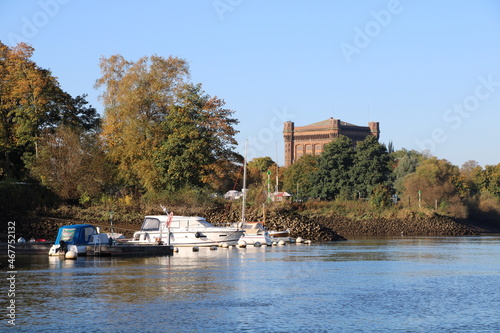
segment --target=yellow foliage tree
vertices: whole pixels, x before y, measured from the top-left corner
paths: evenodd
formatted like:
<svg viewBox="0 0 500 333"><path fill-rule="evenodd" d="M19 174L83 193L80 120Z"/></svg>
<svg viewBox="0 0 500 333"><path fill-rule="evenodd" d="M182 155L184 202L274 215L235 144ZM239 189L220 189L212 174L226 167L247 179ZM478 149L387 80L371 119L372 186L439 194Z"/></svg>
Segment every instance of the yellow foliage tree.
<svg viewBox="0 0 500 333"><path fill-rule="evenodd" d="M189 77L188 63L183 59L173 57L165 58L157 56L144 57L135 62L125 60L121 55L114 55L108 58L102 58L100 62L101 76L96 82L96 88L105 88L100 96L104 104L105 108L102 130L102 135L109 158L117 165L121 178L128 184L141 187L147 190L153 190L158 187L159 174L154 162L154 157L166 135L163 123L177 96Z"/></svg>
<svg viewBox="0 0 500 333"><path fill-rule="evenodd" d="M2 154L3 166L3 174L9 177L13 176L11 162L12 152L21 151L18 155L22 155L25 146L34 142L42 125L46 121L50 102L49 94L57 84L54 77L52 77L49 71L39 68L31 59L34 49L26 44L22 43L12 48L0 43L0 150Z"/></svg>
<svg viewBox="0 0 500 333"><path fill-rule="evenodd" d="M407 201L410 197L414 207L416 204L417 206L419 195L421 200L420 205L423 208L435 208L437 205L438 211L458 217L466 217L466 207L461 203L460 192L456 185L459 174L458 168L446 160L431 157L423 161L417 168L415 172L410 174L405 178L404 185L404 197Z"/></svg>

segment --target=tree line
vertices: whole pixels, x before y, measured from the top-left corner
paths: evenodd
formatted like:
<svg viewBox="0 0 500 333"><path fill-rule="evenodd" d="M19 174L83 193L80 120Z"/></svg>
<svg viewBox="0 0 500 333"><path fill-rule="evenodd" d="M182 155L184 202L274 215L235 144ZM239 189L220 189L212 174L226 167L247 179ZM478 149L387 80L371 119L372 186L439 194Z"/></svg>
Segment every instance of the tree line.
<svg viewBox="0 0 500 333"><path fill-rule="evenodd" d="M87 103L85 95L73 97L63 90L50 71L39 66L32 60L34 49L23 42L11 48L0 41L0 180L13 182L37 183L49 189L61 199L72 202L86 202L100 197L103 193L110 194L129 192L142 194L166 191L176 191L185 187L207 188L213 191L221 191L228 187L238 170L243 158L235 151L237 142L234 137L237 132L234 127L239 122L233 117L234 111L224 107L225 103L222 99L210 96L203 91L202 85L191 83L189 67L186 60L174 57L166 58L154 55L130 62L119 55L114 55L100 60L101 77L96 80L95 88L100 89L104 112L102 117Z"/></svg>
<svg viewBox="0 0 500 333"><path fill-rule="evenodd" d="M293 200L297 202L312 201L358 201L369 202L375 210L395 207L408 208L412 210L424 209L459 218L498 219L500 210L500 164L481 167L476 161L468 161L459 167L429 154L405 149L394 151L392 143L387 146L379 141L373 136L367 136L363 141L355 142L343 135L325 145L324 151L319 155L305 155L286 168L278 168L275 162L269 157L256 158L248 163L250 188L253 192L253 199L260 202L267 200L268 191L274 192L276 187L293 195ZM275 186L275 177L281 179Z"/></svg>
<svg viewBox="0 0 500 333"><path fill-rule="evenodd" d="M31 59L35 49L23 43L10 47L0 43L0 184L9 182L37 184L50 191L65 202L86 203L98 200L104 195L145 195L176 192L192 188L212 193L221 193L241 186L243 157L235 151L238 120L234 118L234 111L226 108L223 99L207 95L200 84L190 82L190 70L186 60L174 57L149 56L132 62L119 55L100 58L101 76L96 80L95 88L100 89L104 112L102 118L86 100L86 95L73 97L62 89L50 70L42 68ZM406 149L394 151L391 144L387 147L372 136L356 143L342 135L325 146L324 152L320 156L305 155L286 169L279 168L270 157L256 158L248 163L248 185L253 191L254 200L267 201L267 190L282 189L294 195L294 200L367 200L376 207L385 207L396 204L411 207L426 207L457 216L466 216L475 210L498 211L500 199L500 165L482 167L471 160L459 168L444 160Z"/></svg>
<svg viewBox="0 0 500 333"><path fill-rule="evenodd" d="M348 137L342 136L326 145L323 153L318 156L307 155L302 157L283 172L283 188L300 199L341 200L368 200L376 207L385 207L396 204L412 208L426 208L457 217L465 218L479 211L497 213L500 206L500 164L481 167L476 161L468 161L459 168L446 160L415 151L403 149L395 151L378 142L374 136L369 136L364 140L355 144Z"/></svg>

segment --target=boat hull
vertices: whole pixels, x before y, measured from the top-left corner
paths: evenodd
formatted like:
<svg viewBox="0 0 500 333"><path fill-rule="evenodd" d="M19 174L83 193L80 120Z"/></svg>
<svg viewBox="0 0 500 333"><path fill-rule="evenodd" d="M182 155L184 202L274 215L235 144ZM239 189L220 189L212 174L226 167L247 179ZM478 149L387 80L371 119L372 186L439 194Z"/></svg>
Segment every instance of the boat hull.
<svg viewBox="0 0 500 333"><path fill-rule="evenodd" d="M75 252L78 256L86 256L87 254L87 244L85 245L68 245L67 247L67 251L71 251ZM58 251L60 247L61 246L57 244L53 244L49 250L49 256L64 256L66 252L62 251Z"/></svg>
<svg viewBox="0 0 500 333"><path fill-rule="evenodd" d="M249 234L243 235L240 239L240 241L244 241L248 245L252 245L258 242L262 244L263 245L271 245L272 243L272 239L266 231L266 234L248 235Z"/></svg>
<svg viewBox="0 0 500 333"><path fill-rule="evenodd" d="M170 237L168 236L168 232L161 233L157 232L152 232L140 231L135 233L131 243L146 244L157 244L161 240L162 243L180 247L187 246L217 246L223 243L227 243L229 245L235 245L239 240L243 234L243 230L236 230L232 229L226 230L222 228L221 229L217 228L219 230L210 230L202 229L181 231L177 230L170 231Z"/></svg>

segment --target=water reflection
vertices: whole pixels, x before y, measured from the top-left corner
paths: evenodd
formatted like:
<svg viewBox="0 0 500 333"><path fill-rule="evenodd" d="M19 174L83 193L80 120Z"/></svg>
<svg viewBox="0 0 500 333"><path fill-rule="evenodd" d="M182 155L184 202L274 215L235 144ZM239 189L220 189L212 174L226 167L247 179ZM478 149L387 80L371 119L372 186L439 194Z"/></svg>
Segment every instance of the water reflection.
<svg viewBox="0 0 500 333"><path fill-rule="evenodd" d="M19 331L78 331L83 327L100 327L102 331L108 330L125 332L150 331L193 332L248 331L286 332L295 331L332 331L332 327L344 331L402 330L409 331L475 331L478 321L487 332L499 328L496 317L500 296L497 286L500 282L499 263L500 237L475 237L453 238L426 237L421 238L357 239L339 243L236 249L201 249L196 253L185 247L171 257L128 258L79 258L74 261L45 256L20 257L16 301L19 306Z"/></svg>

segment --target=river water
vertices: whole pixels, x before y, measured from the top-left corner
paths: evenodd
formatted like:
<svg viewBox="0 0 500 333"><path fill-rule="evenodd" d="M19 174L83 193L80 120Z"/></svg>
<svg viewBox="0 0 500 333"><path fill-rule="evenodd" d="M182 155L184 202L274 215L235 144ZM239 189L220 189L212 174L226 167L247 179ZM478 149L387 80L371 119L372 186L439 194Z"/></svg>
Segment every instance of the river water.
<svg viewBox="0 0 500 333"><path fill-rule="evenodd" d="M357 239L336 243L238 249L202 249L196 253L185 247L171 257L126 258L82 258L72 261L42 255L16 258L16 326L8 325L5 306L3 306L3 331L25 332L294 332L500 332L500 237L494 236L443 238L438 237L379 239Z"/></svg>

